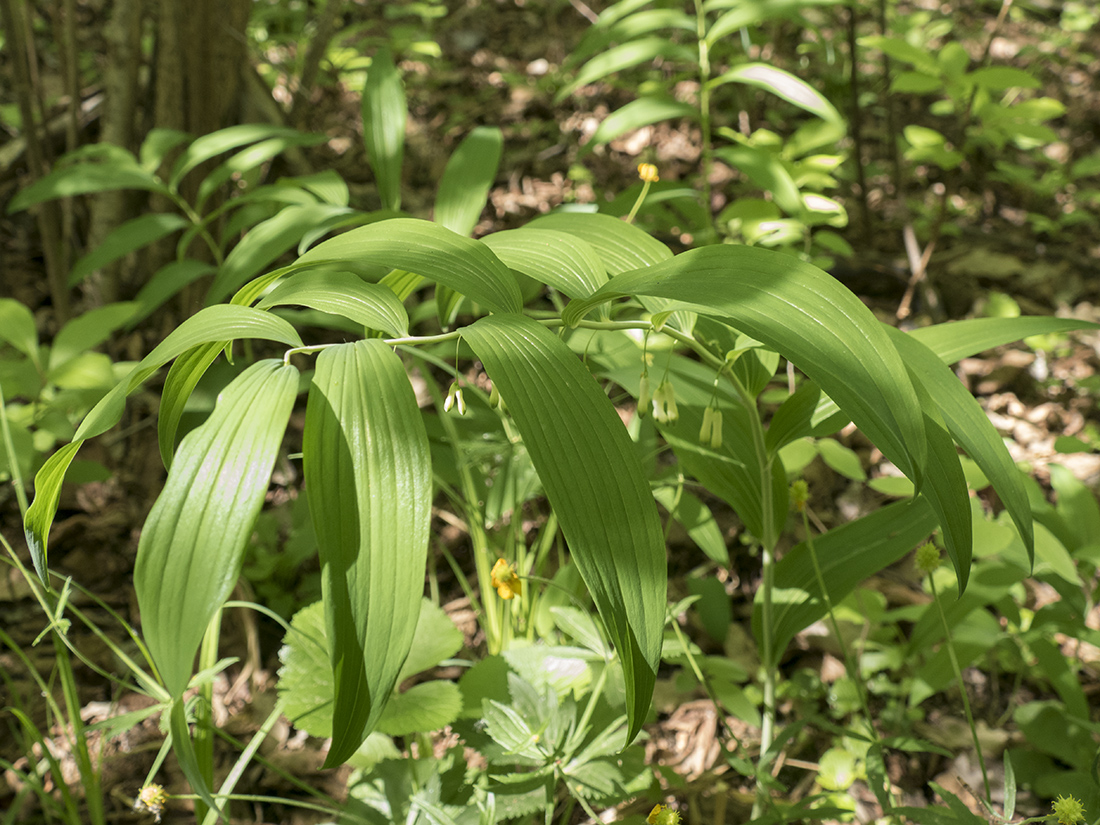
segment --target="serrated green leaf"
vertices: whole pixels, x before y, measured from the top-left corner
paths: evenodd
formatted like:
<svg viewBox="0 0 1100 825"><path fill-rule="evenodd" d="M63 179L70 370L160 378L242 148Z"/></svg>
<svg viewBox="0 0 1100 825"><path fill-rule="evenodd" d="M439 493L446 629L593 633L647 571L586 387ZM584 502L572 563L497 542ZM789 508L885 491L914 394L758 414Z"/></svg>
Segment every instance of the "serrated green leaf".
<svg viewBox="0 0 1100 825"><path fill-rule="evenodd" d="M623 663L631 741L637 735L650 704L659 662L667 581L664 544L657 511L633 445L611 403L590 374L562 341L537 323L518 315L496 315L481 319L464 331L464 336L483 363L517 425L551 503L557 513L574 560L591 593Z"/></svg>
<svg viewBox="0 0 1100 825"><path fill-rule="evenodd" d="M412 219L393 219L378 222L352 230L320 244L299 258L295 266L325 261L369 264L404 270L446 285L495 312L518 312L522 306L522 296L512 273L484 244L457 234L435 223Z"/></svg>
<svg viewBox="0 0 1100 825"><path fill-rule="evenodd" d="M426 432L413 392L400 359L379 339L371 339L329 348L319 356L309 398L303 442L303 464L309 504L320 551L327 634L332 644L332 667L335 679L334 739L325 765L338 765L352 755L377 724L413 642L423 585L432 498L431 462Z"/></svg>
<svg viewBox="0 0 1100 825"><path fill-rule="evenodd" d="M323 271L298 273L281 282L255 306L261 310L276 306L299 305L342 316L371 329L383 331L395 337L402 337L408 334L408 315L404 307L392 290L385 286L365 282L350 272Z"/></svg>
<svg viewBox="0 0 1100 825"><path fill-rule="evenodd" d="M854 295L820 269L783 254L746 246L724 245L688 251L667 262L615 276L588 300L571 302L562 316L569 325L576 322L595 305L617 294L657 296L688 304L700 313L720 318L787 357L822 388L886 455L920 485L927 450L919 402L905 367L880 323Z"/></svg>
<svg viewBox="0 0 1100 825"><path fill-rule="evenodd" d="M834 604L842 600L858 583L901 558L934 530L937 521L932 509L925 500L917 499L887 506L865 517L841 526L815 538L814 544L825 585ZM775 572L773 639L775 655L779 656L796 634L826 614L826 605L821 593L807 544L801 543L786 554L777 564ZM753 632L762 649L763 590L754 601Z"/></svg>
<svg viewBox="0 0 1100 825"><path fill-rule="evenodd" d="M455 721L462 709L462 697L457 685L453 682L437 680L421 683L413 686L403 693L398 693L392 696L378 723L378 731L393 736L406 736L416 733L426 733L438 730Z"/></svg>
<svg viewBox="0 0 1100 825"><path fill-rule="evenodd" d="M1007 450L1001 437L984 412L950 368L916 337L888 327L893 342L917 381L923 384L929 396L935 403L951 436L966 450L967 454L979 467L993 485L1020 532L1030 560L1034 562L1034 531L1031 511L1021 474Z"/></svg>
<svg viewBox="0 0 1100 825"><path fill-rule="evenodd" d="M401 179L407 110L403 83L388 47L383 45L373 57L362 96L362 117L365 148L376 180L383 207L394 210L400 209L401 197Z"/></svg>
<svg viewBox="0 0 1100 825"><path fill-rule="evenodd" d="M487 197L499 167L503 142L503 135L499 128L481 126L474 129L459 145L449 160L440 181L433 216L436 222L461 235L468 235L475 227L485 206Z"/></svg>
<svg viewBox="0 0 1100 825"><path fill-rule="evenodd" d="M165 684L173 697L180 698L191 676L193 660L206 629L236 583L251 530L262 504L298 387L298 370L273 359L252 365L225 388L208 420L184 438L163 490L149 514L140 538L134 576L144 635Z"/></svg>
<svg viewBox="0 0 1100 825"><path fill-rule="evenodd" d="M482 242L509 268L549 285L568 297L587 297L608 280L605 265L591 245L580 237L549 229L522 228L494 233L483 238Z"/></svg>

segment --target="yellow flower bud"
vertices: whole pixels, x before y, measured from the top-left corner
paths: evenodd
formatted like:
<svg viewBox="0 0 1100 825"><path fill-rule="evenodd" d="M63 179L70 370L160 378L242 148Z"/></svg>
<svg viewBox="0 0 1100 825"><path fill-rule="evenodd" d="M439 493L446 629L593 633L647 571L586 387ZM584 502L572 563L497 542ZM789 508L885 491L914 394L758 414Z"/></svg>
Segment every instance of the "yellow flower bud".
<svg viewBox="0 0 1100 825"><path fill-rule="evenodd" d="M659 177L657 168L654 164L646 163L640 163L637 168L639 178L645 182L650 183L659 181Z"/></svg>
<svg viewBox="0 0 1100 825"><path fill-rule="evenodd" d="M499 558L492 568L490 582L492 587L496 588L499 596L505 600L510 600L522 594L522 582L513 567L504 558Z"/></svg>

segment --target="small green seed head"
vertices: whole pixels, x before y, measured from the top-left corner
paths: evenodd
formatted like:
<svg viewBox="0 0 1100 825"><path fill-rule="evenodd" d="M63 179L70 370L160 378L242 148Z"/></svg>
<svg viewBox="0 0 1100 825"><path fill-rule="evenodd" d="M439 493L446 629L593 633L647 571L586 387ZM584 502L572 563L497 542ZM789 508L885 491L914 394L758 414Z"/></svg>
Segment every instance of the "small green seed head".
<svg viewBox="0 0 1100 825"><path fill-rule="evenodd" d="M931 542L927 542L916 550L916 566L920 573L927 575L935 571L940 565L940 550Z"/></svg>
<svg viewBox="0 0 1100 825"><path fill-rule="evenodd" d="M1060 794L1052 804L1053 814L1059 825L1072 825L1084 819L1085 812L1082 803L1072 796L1061 796Z"/></svg>
<svg viewBox="0 0 1100 825"><path fill-rule="evenodd" d="M808 502L808 485L805 480L799 479L792 483L790 490L790 497L791 505L797 513L803 512Z"/></svg>

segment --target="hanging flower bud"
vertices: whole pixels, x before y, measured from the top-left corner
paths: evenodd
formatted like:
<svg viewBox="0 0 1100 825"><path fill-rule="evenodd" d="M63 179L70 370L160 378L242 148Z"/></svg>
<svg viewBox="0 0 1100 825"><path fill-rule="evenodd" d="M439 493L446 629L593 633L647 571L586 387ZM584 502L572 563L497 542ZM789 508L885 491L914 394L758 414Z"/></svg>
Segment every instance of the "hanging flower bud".
<svg viewBox="0 0 1100 825"><path fill-rule="evenodd" d="M447 396L444 402L444 412L449 412L455 406L459 414L464 415L466 411L466 405L461 388L457 382L452 382L449 388Z"/></svg>
<svg viewBox="0 0 1100 825"><path fill-rule="evenodd" d="M678 413L673 386L668 380L664 380L658 386L653 396L653 413L656 420L662 423L674 423L678 418Z"/></svg>
<svg viewBox="0 0 1100 825"><path fill-rule="evenodd" d="M648 372L643 372L640 379L637 406L637 414L639 418L644 418L649 412L649 407L652 402L652 388Z"/></svg>
<svg viewBox="0 0 1100 825"><path fill-rule="evenodd" d="M699 436L700 443L719 450L722 444L722 413L720 409L709 405L704 411L702 425Z"/></svg>

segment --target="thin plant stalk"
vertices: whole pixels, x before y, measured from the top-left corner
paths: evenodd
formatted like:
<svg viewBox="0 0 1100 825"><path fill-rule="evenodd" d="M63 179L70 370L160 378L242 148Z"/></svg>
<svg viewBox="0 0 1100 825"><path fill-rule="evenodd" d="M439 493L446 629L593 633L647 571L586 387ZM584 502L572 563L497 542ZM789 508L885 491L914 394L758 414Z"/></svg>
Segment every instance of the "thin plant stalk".
<svg viewBox="0 0 1100 825"><path fill-rule="evenodd" d="M929 574L929 580L932 593L945 633L945 644L955 677L959 685L966 719L971 733L983 779L983 783L986 799L992 800L991 789L983 753L977 732L967 691L954 647L950 628L938 592L933 575Z"/></svg>
<svg viewBox="0 0 1100 825"><path fill-rule="evenodd" d="M716 232L712 210L712 195L710 178L713 165L713 144L711 130L710 84L711 74L709 55L709 45L706 38L706 15L702 0L694 0L700 89L699 94L699 105L701 140L702 188L704 208L712 238Z"/></svg>
<svg viewBox="0 0 1100 825"><path fill-rule="evenodd" d="M214 787L213 766L214 762L213 745L213 680L208 680L201 685L195 709L194 748L200 771L208 788ZM214 667L218 659L218 652L222 611L218 610L207 627L200 650L199 667L200 672ZM207 804L198 798L195 802L196 822L202 822L208 814Z"/></svg>

